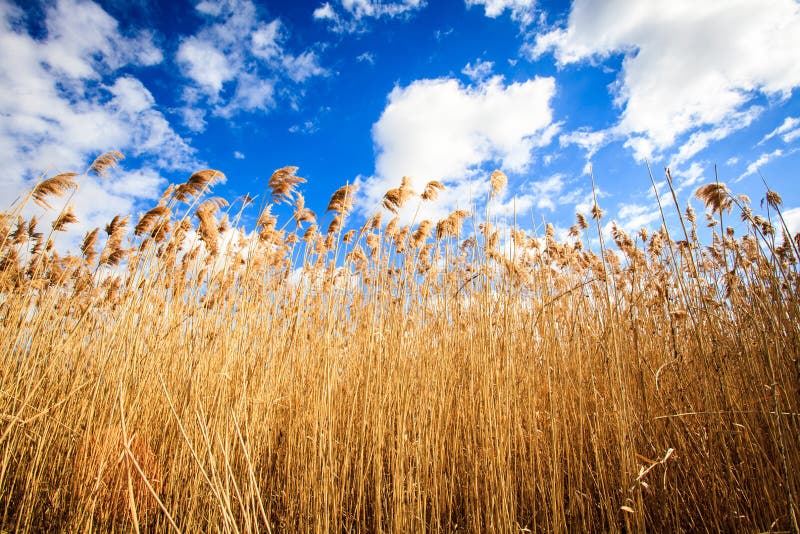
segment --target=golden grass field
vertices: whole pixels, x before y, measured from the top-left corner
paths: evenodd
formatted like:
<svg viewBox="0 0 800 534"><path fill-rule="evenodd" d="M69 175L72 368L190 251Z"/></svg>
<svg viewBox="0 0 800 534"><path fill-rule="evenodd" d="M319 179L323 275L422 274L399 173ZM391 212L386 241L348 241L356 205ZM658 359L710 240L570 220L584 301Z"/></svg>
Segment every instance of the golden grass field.
<svg viewBox="0 0 800 534"><path fill-rule="evenodd" d="M230 203L209 193L222 174L208 169L167 190L159 203L139 218L123 214L86 236L74 254L64 255L51 241L77 220L69 206L83 176L69 173L43 179L0 216L0 527L3 531L360 532L699 531L797 532L800 483L800 331L798 237L789 237L776 192L765 190L765 202L753 204L716 181L696 191L706 216L678 204L674 193L658 200L679 231L598 234L606 220L597 204L588 220L580 216L563 243L548 224L540 236L497 224L479 210L459 211L440 221L418 221L409 227L372 217L363 227L347 226L356 187L342 186L319 217L304 206L295 167L273 173L262 207L247 197ZM441 183L414 193L406 180L383 199L387 214L408 203L435 202ZM57 215L47 226L21 214L37 204ZM101 155L87 172L102 174L122 157L114 152ZM278 222L268 203L292 203L295 217ZM236 233L243 211L259 219L253 233ZM504 188L505 176L497 171L490 177L492 195Z"/></svg>

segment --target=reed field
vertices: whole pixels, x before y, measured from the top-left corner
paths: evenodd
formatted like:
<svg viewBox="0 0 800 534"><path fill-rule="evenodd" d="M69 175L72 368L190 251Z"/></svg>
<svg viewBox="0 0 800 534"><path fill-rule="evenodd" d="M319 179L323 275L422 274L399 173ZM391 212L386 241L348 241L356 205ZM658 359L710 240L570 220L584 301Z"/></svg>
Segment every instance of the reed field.
<svg viewBox="0 0 800 534"><path fill-rule="evenodd" d="M203 169L165 192L158 204L142 214L122 214L85 236L70 255L54 244L77 221L71 206L84 175L70 173L44 177L0 215L0 526L3 532L81 531L150 532L703 532L798 532L800 481L800 275L798 268L800 237L788 234L778 193L764 188L764 201L738 196L718 180L699 187L693 198L698 214L670 189L657 199L663 211L661 230L629 235L616 226L605 236L606 218L597 204L559 240L553 227L494 220L490 208L507 181L502 171L491 174L488 197L441 220L417 220L405 227L392 215L402 207L437 202L438 181L414 192L406 179L385 195L381 212L362 225L354 224L355 185L338 188L323 215L306 208L296 167L277 169L258 198L223 199L212 195L222 173ZM97 158L87 173L105 174L123 155L112 151ZM29 215L35 206L55 217L48 225ZM294 216L272 215L289 207Z"/></svg>

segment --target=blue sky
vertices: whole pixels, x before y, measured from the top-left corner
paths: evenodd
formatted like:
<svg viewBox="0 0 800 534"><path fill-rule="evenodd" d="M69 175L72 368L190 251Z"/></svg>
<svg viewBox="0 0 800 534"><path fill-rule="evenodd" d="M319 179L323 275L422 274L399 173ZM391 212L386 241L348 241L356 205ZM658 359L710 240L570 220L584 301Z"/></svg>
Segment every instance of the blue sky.
<svg viewBox="0 0 800 534"><path fill-rule="evenodd" d="M416 219L442 217L457 207L485 206L489 173L498 167L508 173L509 187L489 208L502 221L513 217L529 228L546 220L563 232L591 205L590 163L607 217L631 231L661 224L645 165L648 160L663 189L664 166L670 166L683 205L698 186L712 180L716 163L721 181L757 202L764 194L760 174L783 196L790 225L800 231L800 189L796 179L800 150L800 4L794 0L625 0L554 2L527 0L408 0L252 1L61 0L16 2L0 0L0 199L6 206L39 175L85 169L97 154L115 148L128 157L108 180L85 176L75 200L79 233L103 224L117 213L138 212L152 205L168 183L182 183L193 171L208 167L221 170L228 178L213 193L230 199L246 193L262 197L271 171L290 164L301 168L307 205L322 215L332 191L347 182L361 185L355 218L363 218L377 209L382 193L410 175L417 191L434 178L448 186L439 203L424 206ZM400 214L407 220L415 217L416 203Z"/></svg>

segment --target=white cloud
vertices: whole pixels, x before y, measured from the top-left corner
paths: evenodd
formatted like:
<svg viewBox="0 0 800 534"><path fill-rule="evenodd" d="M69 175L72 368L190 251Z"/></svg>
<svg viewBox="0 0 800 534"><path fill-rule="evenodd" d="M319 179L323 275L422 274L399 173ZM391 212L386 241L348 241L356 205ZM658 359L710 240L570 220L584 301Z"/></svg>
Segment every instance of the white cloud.
<svg viewBox="0 0 800 534"><path fill-rule="evenodd" d="M616 219L619 227L623 229L626 233L632 234L638 231L642 228L650 228L654 223L661 220L661 214L658 208L651 205L632 204L621 204L618 210Z"/></svg>
<svg viewBox="0 0 800 534"><path fill-rule="evenodd" d="M252 0L225 0L217 3L205 1L195 7L208 21L196 34L183 39L175 55L182 72L192 83L184 89L184 100L187 108L183 113L186 126L195 131L201 131L205 126L204 113L197 110L206 102L211 105L213 114L229 118L242 111L268 111L276 105L275 97L279 84L293 82L300 85L313 77L327 75L328 71L322 67L315 51L306 50L296 55L286 49L287 32L278 18L266 23L260 19L258 11Z"/></svg>
<svg viewBox="0 0 800 534"><path fill-rule="evenodd" d="M560 174L556 174L544 180L534 182L529 185L530 189L531 205L541 209L547 209L554 212L556 208L556 197L562 194L564 187L564 176Z"/></svg>
<svg viewBox="0 0 800 534"><path fill-rule="evenodd" d="M162 53L152 42L151 37L146 31L132 36L124 36L119 32L118 23L98 5L91 1L61 0L47 8L46 30L49 46L41 50L43 61L52 69L72 78L99 78L98 69L104 71L112 70L127 64L147 66L162 62Z"/></svg>
<svg viewBox="0 0 800 534"><path fill-rule="evenodd" d="M314 10L313 14L313 18L317 20L337 20L337 15L333 8L328 1L319 7Z"/></svg>
<svg viewBox="0 0 800 534"><path fill-rule="evenodd" d="M368 19L391 18L401 16L405 16L426 6L426 0L338 0L334 2L325 2L313 11L313 18L327 23L330 30L339 33L354 33L367 31L367 23Z"/></svg>
<svg viewBox="0 0 800 534"><path fill-rule="evenodd" d="M398 185L402 176L411 176L414 189L420 192L427 181L435 179L445 182L448 187L429 215L441 216L457 205L465 208L471 197L477 199L485 194L489 163L508 172L523 172L532 162L534 148L549 144L557 129L552 120L551 100L555 93L554 78L539 77L520 83L504 84L502 77L495 77L480 84L465 87L453 78L418 80L406 87L396 87L389 95L387 105L378 121L373 127L373 137L377 150L376 175L363 181L362 192L367 202L361 207L368 212L374 208L387 190Z"/></svg>
<svg viewBox="0 0 800 534"><path fill-rule="evenodd" d="M451 35L454 31L454 27L449 27L445 29L437 29L434 33L434 37L437 42L440 42Z"/></svg>
<svg viewBox="0 0 800 534"><path fill-rule="evenodd" d="M800 232L800 207L796 207L794 208L788 209L782 212L783 217L790 232L793 236L799 232Z"/></svg>
<svg viewBox="0 0 800 534"><path fill-rule="evenodd" d="M235 77L236 72L233 66L224 53L220 52L213 44L196 37L191 37L180 45L177 55L177 59L186 75L203 88L211 96L216 99L224 84Z"/></svg>
<svg viewBox="0 0 800 534"><path fill-rule="evenodd" d="M494 63L490 61L485 61L478 59L476 59L474 67L470 61L464 68L460 71L474 82L481 82L490 77L493 71Z"/></svg>
<svg viewBox="0 0 800 534"><path fill-rule="evenodd" d="M467 7L479 5L484 6L485 15L490 18L497 18L507 10L511 12L512 19L519 22L524 25L530 24L534 19L536 0L466 0Z"/></svg>
<svg viewBox="0 0 800 534"><path fill-rule="evenodd" d="M694 132L685 143L681 146L676 154L672 156L669 166L672 167L679 165L689 160L708 146L711 142L723 139L735 131L741 130L747 127L763 113L764 109L762 106L753 106L742 112L733 113L730 117L725 117L718 126L705 130Z"/></svg>
<svg viewBox="0 0 800 534"><path fill-rule="evenodd" d="M319 65L319 59L314 51L307 51L297 56L287 56L283 58L283 63L289 77L297 83L301 83L314 76L323 76L327 74L327 70L323 68Z"/></svg>
<svg viewBox="0 0 800 534"><path fill-rule="evenodd" d="M143 169L119 170L104 181L90 175L80 177L80 190L73 199L80 222L73 228L84 229L103 224L117 213L131 212L138 201L152 198L166 182L152 168L189 170L198 167L193 150L172 128L157 106L151 92L135 77L117 75L118 68L131 64L145 66L162 57L146 34L122 35L115 20L94 3L61 0L45 9L44 34L36 38L27 33L24 25L17 24L22 12L0 0L0 108L0 165L4 170L0 180L0 205L6 207L39 176L86 169L94 157L107 150L119 150L130 156L140 156L144 162Z"/></svg>
<svg viewBox="0 0 800 534"><path fill-rule="evenodd" d="M768 134L764 136L758 144L759 145L777 136L781 137L785 143L789 143L800 136L800 118L794 117L787 117L782 124Z"/></svg>
<svg viewBox="0 0 800 534"><path fill-rule="evenodd" d="M506 202L491 204L490 216L503 215L508 216L515 215L526 215L534 208L541 210L555 211L558 207L574 202L580 194L579 190L564 191L565 185L565 176L561 174L554 174L548 178L531 182L523 185L513 195L506 193Z"/></svg>
<svg viewBox="0 0 800 534"><path fill-rule="evenodd" d="M178 110L182 118L183 125L193 132L197 133L203 131L207 124L205 117L205 111L202 109L186 106ZM184 90L184 97L187 94Z"/></svg>
<svg viewBox="0 0 800 534"><path fill-rule="evenodd" d="M785 143L790 143L799 138L800 138L800 128L799 128L792 130L783 135L782 138Z"/></svg>
<svg viewBox="0 0 800 534"><path fill-rule="evenodd" d="M705 174L703 165L697 162L692 162L688 169L682 169L676 168L670 171L674 181L673 186L675 189L676 193L694 185L702 179L703 179Z"/></svg>
<svg viewBox="0 0 800 534"><path fill-rule="evenodd" d="M236 88L234 95L225 105L218 105L215 109L215 114L227 118L229 118L241 111L253 111L258 110L267 111L275 105L274 97L275 89L274 83L270 80L264 80L255 75L248 73L243 73L238 76Z"/></svg>
<svg viewBox="0 0 800 534"><path fill-rule="evenodd" d="M586 151L586 160L591 159L597 151L609 142L610 134L607 130L593 131L583 128L566 134L562 134L559 138L559 145L564 147L574 143Z"/></svg>
<svg viewBox="0 0 800 534"><path fill-rule="evenodd" d="M240 160L245 159L246 155L239 151L234 151L233 155L235 159L236 159Z"/></svg>
<svg viewBox="0 0 800 534"><path fill-rule="evenodd" d="M784 155L784 151L781 149L777 149L770 153L762 153L758 159L747 166L746 171L737 178L734 182L738 182L758 172L760 168L774 159Z"/></svg>
<svg viewBox="0 0 800 534"><path fill-rule="evenodd" d="M137 113L142 112L154 106L155 101L152 95L139 80L131 77L121 77L116 80L109 90L114 96L113 103L119 110L130 113Z"/></svg>
<svg viewBox="0 0 800 534"><path fill-rule="evenodd" d="M585 61L604 60L615 55L625 54L621 73L614 88L615 103L623 109L617 131L628 138L626 145L640 158L650 157L671 147L679 136L701 127L718 125L761 94L785 99L800 82L800 50L795 36L800 34L800 4L793 0L724 0L697 2L690 0L610 0L602 2L575 0L566 27L539 35L529 50L535 58L552 49L560 66Z"/></svg>
<svg viewBox="0 0 800 534"><path fill-rule="evenodd" d="M265 25L260 25L250 33L251 49L251 53L258 58L264 60L268 60L280 56L282 53L280 42L282 38L280 21L277 19Z"/></svg>
<svg viewBox="0 0 800 534"><path fill-rule="evenodd" d="M301 124L296 124L289 127L288 131L291 133L297 133L308 134L315 133L319 128L314 122L310 120L306 120Z"/></svg>
<svg viewBox="0 0 800 534"><path fill-rule="evenodd" d="M363 62L371 64L369 65L374 65L376 60L374 53L367 51L357 56L356 59L357 62Z"/></svg>

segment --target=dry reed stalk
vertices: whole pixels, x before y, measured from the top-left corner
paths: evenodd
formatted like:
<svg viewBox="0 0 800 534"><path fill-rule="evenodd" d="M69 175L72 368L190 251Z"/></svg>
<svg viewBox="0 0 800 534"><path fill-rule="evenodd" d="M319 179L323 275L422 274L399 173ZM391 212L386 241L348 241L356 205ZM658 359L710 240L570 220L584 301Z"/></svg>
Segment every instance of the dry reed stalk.
<svg viewBox="0 0 800 534"><path fill-rule="evenodd" d="M204 195L217 171L203 171L189 186L169 191L128 233L129 217L118 215L106 226L107 242L97 259L99 229L84 235L81 258L59 252L31 221L9 212L0 221L0 355L0 466L0 528L10 530L348 531L790 531L800 478L800 445L789 437L800 431L799 328L797 258L777 216L782 201L768 189L765 213L736 195L727 206L720 184L702 190L712 222L710 244L700 242L693 211L686 207L684 240L674 243L667 227L629 234L612 221L612 239L598 251L585 236L589 220L581 214L564 242L550 223L541 237L459 209L440 221L406 225L396 216L382 230L379 215L353 228L345 224L355 199L353 185L339 189L331 199L332 227L322 234L292 179L272 191L295 199L291 215L281 227L269 204L258 217L257 236L242 232L223 253L218 234L239 227L239 218L218 213L227 202ZM196 204L197 224L173 214L169 196ZM743 233L718 219L728 208L741 210ZM408 180L389 199L396 210L412 195ZM123 390L135 404L136 433L126 415ZM420 201L430 201L441 188L428 184ZM503 187L490 178L488 203ZM599 207L592 214L602 241ZM204 244L188 239L195 230Z"/></svg>
<svg viewBox="0 0 800 534"><path fill-rule="evenodd" d="M125 443L121 428L117 425L112 425L86 435L76 452L71 484L74 491L93 504L92 509L96 518L101 521L118 521L126 517L129 508L126 466L127 462L126 449L130 451L146 477L147 483L139 476L135 477L132 490L139 516L150 519L160 508L157 501L153 496L147 484L158 494L164 489L164 476L155 454L144 438L137 433L129 437L129 443Z"/></svg>

